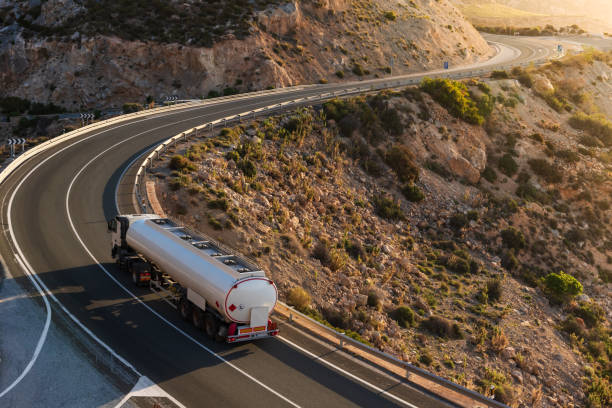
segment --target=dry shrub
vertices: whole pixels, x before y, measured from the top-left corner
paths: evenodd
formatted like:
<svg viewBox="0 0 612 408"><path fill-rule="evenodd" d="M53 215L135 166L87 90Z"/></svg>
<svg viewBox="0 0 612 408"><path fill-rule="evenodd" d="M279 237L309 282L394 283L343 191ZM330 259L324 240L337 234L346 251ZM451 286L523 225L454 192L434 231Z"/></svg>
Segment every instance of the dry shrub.
<svg viewBox="0 0 612 408"><path fill-rule="evenodd" d="M506 335L504 333L502 328L496 327L493 334L491 338L491 349L496 352L499 353L509 345L509 341Z"/></svg>
<svg viewBox="0 0 612 408"><path fill-rule="evenodd" d="M440 337L455 339L464 337L457 323L451 321L442 317L432 315L427 319L422 322L421 326L430 332Z"/></svg>
<svg viewBox="0 0 612 408"><path fill-rule="evenodd" d="M543 396L542 385L539 385L539 386L533 389L531 393L531 407L536 408L540 406Z"/></svg>
<svg viewBox="0 0 612 408"><path fill-rule="evenodd" d="M301 257L305 256L304 250L302 246L294 234L285 234L280 237L284 247L293 253Z"/></svg>
<svg viewBox="0 0 612 408"><path fill-rule="evenodd" d="M302 288L298 286L296 286L289 291L288 297L287 301L289 305L295 306L298 310L303 310L307 308L310 304L311 298L308 292Z"/></svg>

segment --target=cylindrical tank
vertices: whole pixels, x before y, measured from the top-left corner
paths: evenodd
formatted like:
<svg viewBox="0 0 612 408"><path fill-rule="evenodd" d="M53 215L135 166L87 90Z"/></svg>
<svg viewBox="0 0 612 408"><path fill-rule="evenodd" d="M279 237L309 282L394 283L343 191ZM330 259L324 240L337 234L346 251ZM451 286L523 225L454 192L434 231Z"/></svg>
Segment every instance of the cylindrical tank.
<svg viewBox="0 0 612 408"><path fill-rule="evenodd" d="M277 300L277 289L273 282L264 276L253 276L242 278L227 268L222 262L207 254L193 245L159 226L149 219L132 219L126 235L127 244L133 249L142 254L149 260L153 262L182 286L193 291L205 299L208 307L216 309L228 322L250 323L251 308L259 308L266 307L269 313L273 308Z"/></svg>

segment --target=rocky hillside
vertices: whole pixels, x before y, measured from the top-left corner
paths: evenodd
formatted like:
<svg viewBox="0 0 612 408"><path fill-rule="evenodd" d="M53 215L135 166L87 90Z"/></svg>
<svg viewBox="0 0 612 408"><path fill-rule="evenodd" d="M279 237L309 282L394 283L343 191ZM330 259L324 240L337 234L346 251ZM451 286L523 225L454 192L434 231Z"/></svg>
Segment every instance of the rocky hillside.
<svg viewBox="0 0 612 408"><path fill-rule="evenodd" d="M152 172L157 178L157 192L168 214L233 246L256 259L278 284L281 297L298 309L365 342L516 407L606 407L612 405L612 332L610 321L612 314L612 125L609 101L612 96L612 54L587 54L526 71L498 72L483 81L426 80L417 88L328 102L324 106L260 120L223 130L211 139L176 147Z"/></svg>
<svg viewBox="0 0 612 408"><path fill-rule="evenodd" d="M16 1L0 0L0 96L11 95L42 103L52 102L70 110L85 108L120 106L125 102L145 102L147 96L156 99L169 95L192 98L279 86L389 75L439 67L445 59L455 64L467 63L484 58L491 52L484 40L447 0L432 1L426 0L401 1L379 0L309 0L288 2L275 0L237 1L178 1L44 0Z"/></svg>

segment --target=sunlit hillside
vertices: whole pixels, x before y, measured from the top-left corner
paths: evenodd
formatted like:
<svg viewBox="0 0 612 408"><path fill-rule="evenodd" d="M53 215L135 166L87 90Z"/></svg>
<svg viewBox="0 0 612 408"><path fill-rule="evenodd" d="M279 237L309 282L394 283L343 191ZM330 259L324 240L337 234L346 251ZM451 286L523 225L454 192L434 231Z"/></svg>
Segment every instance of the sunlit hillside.
<svg viewBox="0 0 612 408"><path fill-rule="evenodd" d="M471 22L477 25L487 25L542 26L549 24L559 27L576 24L591 32L612 32L612 4L607 0L546 0L537 2L525 0L452 0L455 4Z"/></svg>

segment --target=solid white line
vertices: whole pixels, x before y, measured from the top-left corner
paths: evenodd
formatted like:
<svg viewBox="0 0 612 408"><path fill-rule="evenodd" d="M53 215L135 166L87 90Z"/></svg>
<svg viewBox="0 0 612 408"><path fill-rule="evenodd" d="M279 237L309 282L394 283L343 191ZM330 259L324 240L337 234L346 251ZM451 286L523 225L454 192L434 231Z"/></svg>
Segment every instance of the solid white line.
<svg viewBox="0 0 612 408"><path fill-rule="evenodd" d="M38 357L46 340L51 321L51 310L49 302L47 298L36 281L32 279L28 272L28 276L40 294L45 304L46 314L46 318L42 333L38 341L32 357L23 371L7 388L0 393L0 399L13 389L16 385L20 383L24 377L28 374ZM21 263L20 257L16 257L19 262ZM25 271L26 270L25 266L21 264ZM9 203L9 208L12 203Z"/></svg>
<svg viewBox="0 0 612 408"><path fill-rule="evenodd" d="M262 387L294 407L299 408L300 406L254 377L227 360L200 342L165 318L145 303L114 277L99 261L91 252L78 233L71 216L70 211L69 200L71 191L74 184L77 179L87 167L105 153L128 140L127 139L113 145L101 152L86 163L77 173L70 182L66 195L65 206L69 222L75 236L89 256L104 273L121 288L135 300L157 317L201 348L253 381Z"/></svg>
<svg viewBox="0 0 612 408"><path fill-rule="evenodd" d="M143 302L111 275L97 260L82 241L75 228L69 210L69 198L72 187L76 179L83 171L87 167L100 156L113 148L142 134L175 124L194 119L194 117L184 120L160 126L130 137L115 144L97 155L84 166L71 181L66 196L66 208L69 221L75 235L87 253L105 273L112 280L138 302L162 320L178 331L183 335L223 362L294 407L299 408L301 407L225 359L208 348L160 315ZM55 156L76 145L101 134L129 124L125 124L93 134L64 147L43 160L27 173L14 190L9 201L8 212L8 222L10 234L18 252L23 259L26 273L34 283L42 296L48 295L54 299L71 318L75 322L108 350L136 373L141 375L135 368L115 352L88 329L59 302L35 273L23 255L15 237L10 216L14 197L26 180L42 165ZM39 341L40 346L35 354L35 358L31 361L26 370L10 388L14 387L30 370L39 354L46 338L46 334ZM45 289L43 293L36 281ZM5 390L0 397L9 391ZM50 310L48 317L50 322ZM138 122L149 119L143 119Z"/></svg>
<svg viewBox="0 0 612 408"><path fill-rule="evenodd" d="M313 357L313 359L327 365L333 369L340 372L345 375L356 381L357 381L383 395L411 408L418 408L417 406L410 403L398 397L397 397L381 388L368 382L349 372L322 358L300 346L281 336L276 336L277 338L303 353Z"/></svg>
<svg viewBox="0 0 612 408"><path fill-rule="evenodd" d="M13 201L17 193L26 180L35 171L50 159L65 150L77 144L115 129L148 120L151 118L146 118L126 123L106 129L79 140L59 150L39 163L25 175L14 189L9 200L7 211L7 220L8 230L16 251L16 258L21 267L43 299L47 315L44 328L38 341L33 356L21 374L4 390L0 394L1 399L18 384L22 381L25 376L30 372L39 355L46 340L51 321L51 309L48 301L47 296L59 305L63 312L84 331L116 358L138 375L142 376L133 366L117 353L108 346L84 325L72 314L65 307L54 295L37 275L23 254L15 236L12 224L11 216ZM158 117L166 116L191 111L202 107L198 107L155 116ZM194 119L190 118L185 120L179 121L161 126L159 128ZM123 141L126 141L139 135L135 135ZM202 115L197 117L208 116Z"/></svg>

